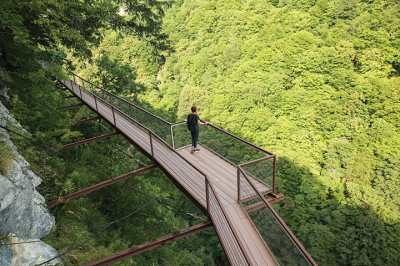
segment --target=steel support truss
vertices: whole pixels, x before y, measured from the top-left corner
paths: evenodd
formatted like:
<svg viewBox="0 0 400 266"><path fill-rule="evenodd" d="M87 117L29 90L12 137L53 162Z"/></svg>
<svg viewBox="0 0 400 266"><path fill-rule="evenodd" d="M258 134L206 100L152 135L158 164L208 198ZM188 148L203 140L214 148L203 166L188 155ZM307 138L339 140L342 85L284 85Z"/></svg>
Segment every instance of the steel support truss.
<svg viewBox="0 0 400 266"><path fill-rule="evenodd" d="M75 104L71 105L58 108L59 110L64 109L76 107L85 105L83 104L85 103L77 103L79 104Z"/></svg>
<svg viewBox="0 0 400 266"><path fill-rule="evenodd" d="M85 195L102 188L113 184L117 182L117 181L121 181L132 177L156 168L159 166L153 164L134 171L114 178L100 183L73 193L63 197L61 199L57 199L46 203L49 208L53 207L64 202L69 199L73 199L83 195Z"/></svg>
<svg viewBox="0 0 400 266"><path fill-rule="evenodd" d="M260 209L265 207L265 205L263 201L260 201L260 202L250 205L244 208L247 213L251 213L252 212ZM266 200L271 204L278 202L284 199L284 195L282 193L278 195L272 194L272 193L268 195L272 196Z"/></svg>
<svg viewBox="0 0 400 266"><path fill-rule="evenodd" d="M99 119L100 119L100 116L97 116L90 118L77 121L76 124L79 124L87 122L92 121Z"/></svg>
<svg viewBox="0 0 400 266"><path fill-rule="evenodd" d="M62 99L66 99L78 97L75 95L70 95L72 96L68 96L62 97Z"/></svg>
<svg viewBox="0 0 400 266"><path fill-rule="evenodd" d="M213 226L211 221L206 221L206 222L184 229L180 231L176 231L171 234L148 242L126 250L120 252L98 260L92 262L84 265L85 266L99 266L108 265L136 255L163 245L167 244L171 242L193 234L209 228Z"/></svg>
<svg viewBox="0 0 400 266"><path fill-rule="evenodd" d="M110 133L96 137L72 143L65 145L64 145L62 149L65 149L80 145L88 143L105 138L111 137L119 134L119 132L114 132Z"/></svg>

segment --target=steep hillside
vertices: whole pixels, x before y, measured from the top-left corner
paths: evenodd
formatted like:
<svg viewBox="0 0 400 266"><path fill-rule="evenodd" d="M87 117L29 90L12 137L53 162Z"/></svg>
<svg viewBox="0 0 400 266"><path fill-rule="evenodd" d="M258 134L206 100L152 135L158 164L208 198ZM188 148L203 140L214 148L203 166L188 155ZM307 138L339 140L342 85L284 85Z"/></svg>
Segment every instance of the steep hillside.
<svg viewBox="0 0 400 266"><path fill-rule="evenodd" d="M11 140L7 131L1 128L0 129L0 234L2 242L0 242L0 265L34 265L42 263L59 255L57 251L52 247L39 240L48 235L55 223L55 219L49 212L46 207L44 198L35 188L40 185L42 180L31 171L29 163L21 156ZM12 126L19 129L23 133L28 134L12 116L0 101L0 126ZM13 245L2 245L21 242L32 242L32 243ZM49 265L54 265L62 261L59 259L55 259Z"/></svg>
<svg viewBox="0 0 400 266"><path fill-rule="evenodd" d="M46 21L46 16L31 17L25 10L39 4L43 14L53 9L62 14L70 3L74 12L80 8L80 4L61 0L57 6L42 0L19 5L9 4L1 7L5 13L20 14L0 22L6 37L2 39L0 66L8 75L1 75L2 86L12 81L14 92L23 91L9 105L11 111L36 140L59 150L61 145L106 133L108 125L86 124L80 128L73 122L93 115L85 108L63 112L63 116L56 115L52 110L67 103L54 85L54 72L59 77L68 78L59 67L67 59L79 74L146 108L170 121L183 119L192 104L197 104L201 117L278 155L278 191L285 194L286 200L274 206L319 265L400 265L400 195L397 188L400 184L400 7L397 0L300 0L250 0L246 1L224 0L179 0L166 10L162 28L169 36L169 43L159 28L163 12L157 9L155 29L137 26L151 35L147 40L139 39L137 31L113 31L134 24L136 13L118 18L116 26L96 19L97 15L88 4L82 10L87 16L77 16L89 29L82 31L67 13L64 19L68 28L59 30L56 22L42 25L49 37L42 40L35 26ZM105 231L86 246L76 250L63 259L68 264L83 263L144 242L194 222L157 206L152 206L140 215ZM52 235L57 237L119 219L146 203L147 198L115 186L75 201L68 202L52 212L58 221ZM36 172L40 173L44 181L40 187L46 199L51 200L103 180L102 176L16 138L16 144ZM195 265L227 264L215 233L209 231L131 259L133 264L180 265L186 260ZM110 176L116 176L141 167L135 159L147 161L128 143L117 136L108 142L83 146L62 152ZM191 211L197 211L158 171L130 180L128 184ZM81 235L75 236L57 250L62 253L96 234L91 230ZM107 0L110 5L97 6L105 17L112 18L118 7ZM31 23L26 36L19 20L23 18ZM46 69L39 67L37 57L53 63ZM53 109L45 108L33 99L39 99ZM112 149L116 144L124 153Z"/></svg>
<svg viewBox="0 0 400 266"><path fill-rule="evenodd" d="M175 108L178 120L184 117L193 103L199 106L201 117L265 148L278 154L278 190L287 196L278 211L320 265L397 265L400 261L398 244L400 209L400 200L397 188L400 181L399 171L400 123L400 9L397 1L258 1L202 1L178 1L168 12L164 20L164 29L169 34L174 52L169 55L162 70L159 89L152 93L149 99L156 107L168 109Z"/></svg>

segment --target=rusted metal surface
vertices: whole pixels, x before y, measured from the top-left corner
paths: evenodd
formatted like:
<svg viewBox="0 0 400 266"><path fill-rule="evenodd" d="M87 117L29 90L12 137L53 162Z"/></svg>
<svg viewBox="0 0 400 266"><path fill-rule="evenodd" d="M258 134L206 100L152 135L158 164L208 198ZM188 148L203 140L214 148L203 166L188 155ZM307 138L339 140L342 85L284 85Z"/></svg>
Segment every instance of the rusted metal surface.
<svg viewBox="0 0 400 266"><path fill-rule="evenodd" d="M240 202L245 202L255 199L257 196L258 198L258 195L254 195L249 197L244 198L240 198L240 196L239 194ZM266 195L270 195L272 194L272 190L268 190L268 191L261 192L261 194L265 196Z"/></svg>
<svg viewBox="0 0 400 266"><path fill-rule="evenodd" d="M206 199L206 185L208 184L210 189L209 193L211 197L209 201L210 216L214 223L219 223L216 227L218 235L219 235L225 251L230 259L232 265L252 265L252 264L244 248L238 235L224 209L222 206L217 194L214 189L212 183L210 183L206 175L190 162L184 158L162 139L147 128L143 126L140 126L152 135L152 138L159 140L159 142L168 147L173 154L178 155L183 162L193 167L195 172L202 174L205 178L206 182L203 187L204 191L204 196ZM114 110L119 112L119 115L125 119L134 121L134 124L141 125L141 124L113 106L108 106L109 109L114 107ZM97 97L99 97L80 87L77 90L78 96L83 89L92 99ZM106 105L111 105L100 98L98 98L99 101ZM72 83L71 84L71 90L76 93ZM155 155L155 160L160 164L158 157ZM155 144L153 139L150 149ZM188 169L187 173L191 173ZM213 204L214 208L210 207ZM147 151L151 152L148 148ZM112 120L115 117L111 117ZM217 212L214 210L220 210Z"/></svg>
<svg viewBox="0 0 400 266"><path fill-rule="evenodd" d="M79 79L84 87L85 83L92 85L92 91L94 86L95 87L100 90L104 93L105 92L109 97L110 103L112 107L112 96L116 99L124 102L129 105L130 113L130 117L132 117L132 107L133 107L147 114L168 125L171 127L171 131L172 145L173 149L176 149L174 144L172 127L179 124L186 123L185 121L182 121L174 123L170 123L159 117L138 106L133 104L126 100L121 98L118 96L108 91L101 87L96 85L85 79L71 72L74 76L75 81ZM245 140L238 137L208 122L208 126L222 133L243 143L257 150L272 156L271 158L276 155ZM274 164L273 184L269 184L273 186L274 194L276 191L276 167ZM206 147L217 155L231 163L236 166L236 165L226 158L225 158L214 151ZM79 93L82 94L82 87L78 85L80 90ZM255 163L253 162L248 162L247 164ZM95 110L98 110L97 105ZM95 102L97 100L95 95ZM114 126L115 124L115 118L114 120ZM85 89L83 86L83 91ZM117 108L113 107L119 111ZM204 122L206 121L200 120Z"/></svg>
<svg viewBox="0 0 400 266"><path fill-rule="evenodd" d="M202 174L205 178L206 192L207 193L207 187L210 187L208 194L215 196L214 205L214 209L217 208L221 212L217 215L213 215L213 210L210 211L211 207L210 206L212 203L210 199L207 200L207 194L206 196L206 202L210 205L207 205L207 210L209 210L210 216L214 224L218 223L222 226L216 226L216 230L219 237L229 260L230 260L231 265L252 265L251 261L248 254L245 250L243 245L227 214L226 213L225 209L221 207L222 205L219 198L216 193L213 184L209 182L207 175L196 166L190 162L185 159L182 155L178 153L168 144L163 140L154 134L155 139L156 138L167 146L176 154L198 172ZM239 250L235 250L230 244L234 244L232 242L225 240L229 237L229 233L233 235L233 239L230 240L235 241L240 248ZM240 255L244 256L244 260L237 261ZM188 168L187 171L191 171ZM235 257L237 260L233 260Z"/></svg>
<svg viewBox="0 0 400 266"><path fill-rule="evenodd" d="M90 118L77 121L76 124L79 124L92 121L96 120L100 118L100 116L98 116Z"/></svg>
<svg viewBox="0 0 400 266"><path fill-rule="evenodd" d="M171 234L151 241L129 249L120 252L101 259L84 265L86 266L103 266L111 264L147 251L161 246L182 238L193 234L207 229L212 227L212 223L209 221L204 223L200 224L184 229L180 231L176 231Z"/></svg>
<svg viewBox="0 0 400 266"><path fill-rule="evenodd" d="M247 213L250 213L257 210L265 207L265 204L263 202L259 202L251 205L244 208ZM283 194L279 194L276 198L272 198L272 197L267 199L267 201L271 204L278 202L284 199L284 195Z"/></svg>
<svg viewBox="0 0 400 266"><path fill-rule="evenodd" d="M282 200L284 200L284 194L280 193L282 194L280 194L275 198L269 198L268 201L270 204L273 204Z"/></svg>
<svg viewBox="0 0 400 266"><path fill-rule="evenodd" d="M69 199L73 199L83 195L85 195L97 190L116 183L117 181L121 181L146 172L153 169L157 168L158 166L154 164L153 164L142 168L123 175L114 178L100 183L87 188L81 190L70 194L61 198L61 199L54 200L46 203L49 208L53 207L64 202Z"/></svg>
<svg viewBox="0 0 400 266"><path fill-rule="evenodd" d="M246 174L251 176L252 178L261 182L270 187L272 191L269 191L275 194L276 192L276 156L274 153L273 155L248 162L244 163L239 165L238 168L243 169L242 167L264 162L268 160L274 160L273 164L272 183L273 184L269 184L265 181L258 177L253 175L246 171ZM238 181L238 183L238 188L240 185ZM238 190L240 189L239 187Z"/></svg>
<svg viewBox="0 0 400 266"><path fill-rule="evenodd" d="M253 164L266 160L273 158L277 157L276 156L274 153L273 155L271 155L267 157L262 158L248 162L241 164L239 165L242 167Z"/></svg>
<svg viewBox="0 0 400 266"><path fill-rule="evenodd" d="M100 136L88 139L87 139L73 143L65 145L64 145L62 149L65 149L80 145L92 142L98 140L114 136L119 134L119 132L114 132L110 133Z"/></svg>
<svg viewBox="0 0 400 266"><path fill-rule="evenodd" d="M85 103L79 103L77 104L71 105L58 108L59 110L64 109L76 107L85 105L83 104Z"/></svg>
<svg viewBox="0 0 400 266"><path fill-rule="evenodd" d="M119 100L123 101L148 114L169 125L171 125L172 124L163 119L142 108L112 93L99 86L98 86L83 78L79 76L74 73L70 73L77 77L83 81L84 81L101 90L106 92L114 97L119 99Z"/></svg>

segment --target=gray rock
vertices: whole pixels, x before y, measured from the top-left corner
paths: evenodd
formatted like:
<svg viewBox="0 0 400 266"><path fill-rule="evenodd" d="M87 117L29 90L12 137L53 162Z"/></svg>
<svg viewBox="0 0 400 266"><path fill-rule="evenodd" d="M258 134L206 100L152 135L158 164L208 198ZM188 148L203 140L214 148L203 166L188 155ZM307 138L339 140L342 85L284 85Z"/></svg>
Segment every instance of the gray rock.
<svg viewBox="0 0 400 266"><path fill-rule="evenodd" d="M0 232L4 234L8 234L12 233L14 241L24 242L28 240L38 240L49 234L55 223L55 218L48 211L46 206L44 197L37 192L35 188L41 183L41 179L32 172L29 164L18 152L6 130L0 128L0 142L10 147L15 153L15 157L12 163L12 166L7 175L0 175ZM0 266L17 265L33 265L44 262L58 255L57 251L50 246L41 241L36 243L5 246L0 246ZM0 101L0 125L5 126L10 123L19 128L19 132L25 135L29 135L10 114ZM60 263L62 260L53 260L51 264Z"/></svg>
<svg viewBox="0 0 400 266"><path fill-rule="evenodd" d="M10 89L6 87L2 87L2 89L0 86L0 96L4 97L8 102L10 99L10 98L7 93L7 91Z"/></svg>
<svg viewBox="0 0 400 266"><path fill-rule="evenodd" d="M14 254L10 246L0 246L0 265L3 266L7 265L11 265L11 262ZM2 243L1 241L0 244Z"/></svg>
<svg viewBox="0 0 400 266"><path fill-rule="evenodd" d="M32 266L51 260L47 265L54 265L61 262L61 258L52 259L58 256L58 254L56 250L50 246L41 241L39 242L29 243L25 244L13 245L11 247L14 255L12 258L10 265L27 265ZM24 241L19 241L18 238L14 238L10 241L13 243L24 242L37 241L40 239L27 239Z"/></svg>

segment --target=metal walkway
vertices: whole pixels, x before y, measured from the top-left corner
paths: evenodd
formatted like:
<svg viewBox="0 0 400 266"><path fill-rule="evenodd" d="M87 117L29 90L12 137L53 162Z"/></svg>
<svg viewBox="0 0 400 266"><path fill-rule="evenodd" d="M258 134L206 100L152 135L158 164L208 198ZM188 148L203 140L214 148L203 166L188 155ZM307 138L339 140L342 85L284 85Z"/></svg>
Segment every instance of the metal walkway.
<svg viewBox="0 0 400 266"><path fill-rule="evenodd" d="M190 155L190 135L186 128L186 122L170 123L127 101L75 75L75 81L61 81L67 88L100 116L104 118L160 167L181 191L185 193L206 215L210 217L231 265L317 265L301 244L269 204L279 200L279 196L275 195L276 156L269 152L237 137L213 125L209 124L200 128L200 152ZM268 199L263 195L269 195Z"/></svg>

